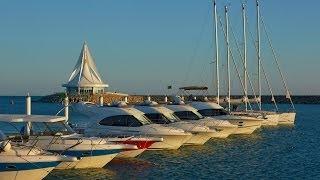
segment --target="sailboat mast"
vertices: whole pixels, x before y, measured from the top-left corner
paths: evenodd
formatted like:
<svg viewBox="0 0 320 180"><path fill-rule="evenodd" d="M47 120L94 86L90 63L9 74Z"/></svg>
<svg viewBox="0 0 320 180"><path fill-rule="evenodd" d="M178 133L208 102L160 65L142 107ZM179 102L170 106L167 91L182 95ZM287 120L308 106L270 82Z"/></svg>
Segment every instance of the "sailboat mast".
<svg viewBox="0 0 320 180"><path fill-rule="evenodd" d="M247 89L247 50L246 33L246 19L245 4L242 4L242 8L243 24L243 31L244 47L243 61L244 67L244 89L245 95L244 99L245 105L245 109L247 112L248 108L248 105L247 100L248 102L247 92L248 94Z"/></svg>
<svg viewBox="0 0 320 180"><path fill-rule="evenodd" d="M227 73L228 85L227 89L228 93L228 111L232 110L231 109L231 88L230 71L230 54L229 37L229 24L228 9L226 5L225 7L225 17L226 39L227 58Z"/></svg>
<svg viewBox="0 0 320 180"><path fill-rule="evenodd" d="M214 15L215 31L215 48L216 64L216 84L217 92L216 96L217 104L221 103L220 102L219 95L220 97L220 89L219 72L219 55L218 50L219 52L218 41L218 29L217 12L216 1L214 0Z"/></svg>
<svg viewBox="0 0 320 180"><path fill-rule="evenodd" d="M261 100L261 59L260 42L260 11L259 4L258 0L256 0L256 6L257 22L257 50L258 66L258 89L259 107L261 111L262 98Z"/></svg>

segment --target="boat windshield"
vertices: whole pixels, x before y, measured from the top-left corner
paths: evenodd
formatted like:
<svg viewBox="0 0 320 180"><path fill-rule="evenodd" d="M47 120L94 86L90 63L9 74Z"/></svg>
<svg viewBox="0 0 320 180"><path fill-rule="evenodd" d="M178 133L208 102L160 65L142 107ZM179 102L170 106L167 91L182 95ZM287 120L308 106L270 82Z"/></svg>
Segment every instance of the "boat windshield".
<svg viewBox="0 0 320 180"><path fill-rule="evenodd" d="M198 120L203 119L203 116L197 112L189 111L180 111L178 112L174 112L175 115L179 117L179 119L184 120Z"/></svg>
<svg viewBox="0 0 320 180"><path fill-rule="evenodd" d="M138 127L144 125L150 124L151 123L148 118L143 115L138 117L131 115L115 115L117 116L113 116L107 117L103 119L99 122L100 125L107 126L116 126L133 127Z"/></svg>
<svg viewBox="0 0 320 180"><path fill-rule="evenodd" d="M215 116L227 115L228 113L226 110L222 109L201 109L203 110L198 110L198 111L201 115L210 117Z"/></svg>
<svg viewBox="0 0 320 180"><path fill-rule="evenodd" d="M32 123L31 130L31 134L29 135L40 136L46 136L63 135L67 135L74 134L75 132L69 125L64 122L55 122L51 123L51 122L49 123ZM25 128L26 126L22 127Z"/></svg>
<svg viewBox="0 0 320 180"><path fill-rule="evenodd" d="M173 122L175 122L169 119L161 113L149 113L144 115L149 118L153 123L160 124L169 124Z"/></svg>

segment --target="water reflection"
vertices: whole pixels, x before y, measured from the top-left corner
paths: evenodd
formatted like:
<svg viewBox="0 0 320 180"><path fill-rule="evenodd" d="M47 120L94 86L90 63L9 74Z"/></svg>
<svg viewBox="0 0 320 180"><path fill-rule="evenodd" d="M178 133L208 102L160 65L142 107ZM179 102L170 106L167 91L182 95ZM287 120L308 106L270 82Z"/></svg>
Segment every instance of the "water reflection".
<svg viewBox="0 0 320 180"><path fill-rule="evenodd" d="M99 168L97 169L85 169L65 170L55 170L50 173L51 174L44 179L49 180L63 179L67 180L76 179L80 180L85 179L96 179L94 180L103 179L114 179L114 178L116 174L114 171L104 168Z"/></svg>

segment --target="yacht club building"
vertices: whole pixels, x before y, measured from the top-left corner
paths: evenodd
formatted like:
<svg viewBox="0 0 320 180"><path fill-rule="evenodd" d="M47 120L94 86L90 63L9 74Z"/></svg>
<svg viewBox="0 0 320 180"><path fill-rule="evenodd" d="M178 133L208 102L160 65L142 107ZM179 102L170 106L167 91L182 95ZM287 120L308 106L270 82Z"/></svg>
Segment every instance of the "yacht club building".
<svg viewBox="0 0 320 180"><path fill-rule="evenodd" d="M66 92L69 94L100 94L104 93L106 88L109 87L108 84L104 83L98 71L95 63L93 57L92 57L87 44L88 43L84 42L79 58L69 78L67 83L63 84L62 86L66 88Z"/></svg>

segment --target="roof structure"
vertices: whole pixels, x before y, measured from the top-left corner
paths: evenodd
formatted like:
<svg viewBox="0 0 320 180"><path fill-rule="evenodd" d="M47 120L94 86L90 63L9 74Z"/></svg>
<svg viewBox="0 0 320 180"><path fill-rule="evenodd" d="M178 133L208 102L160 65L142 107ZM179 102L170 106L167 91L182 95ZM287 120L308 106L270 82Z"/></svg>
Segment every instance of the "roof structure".
<svg viewBox="0 0 320 180"><path fill-rule="evenodd" d="M105 84L102 80L100 75L97 70L96 65L93 58L92 57L87 44L88 43L84 42L79 58L76 65L75 65L74 69L71 74L67 83L62 85L64 86L62 87L92 87L103 88L108 87L108 84Z"/></svg>

